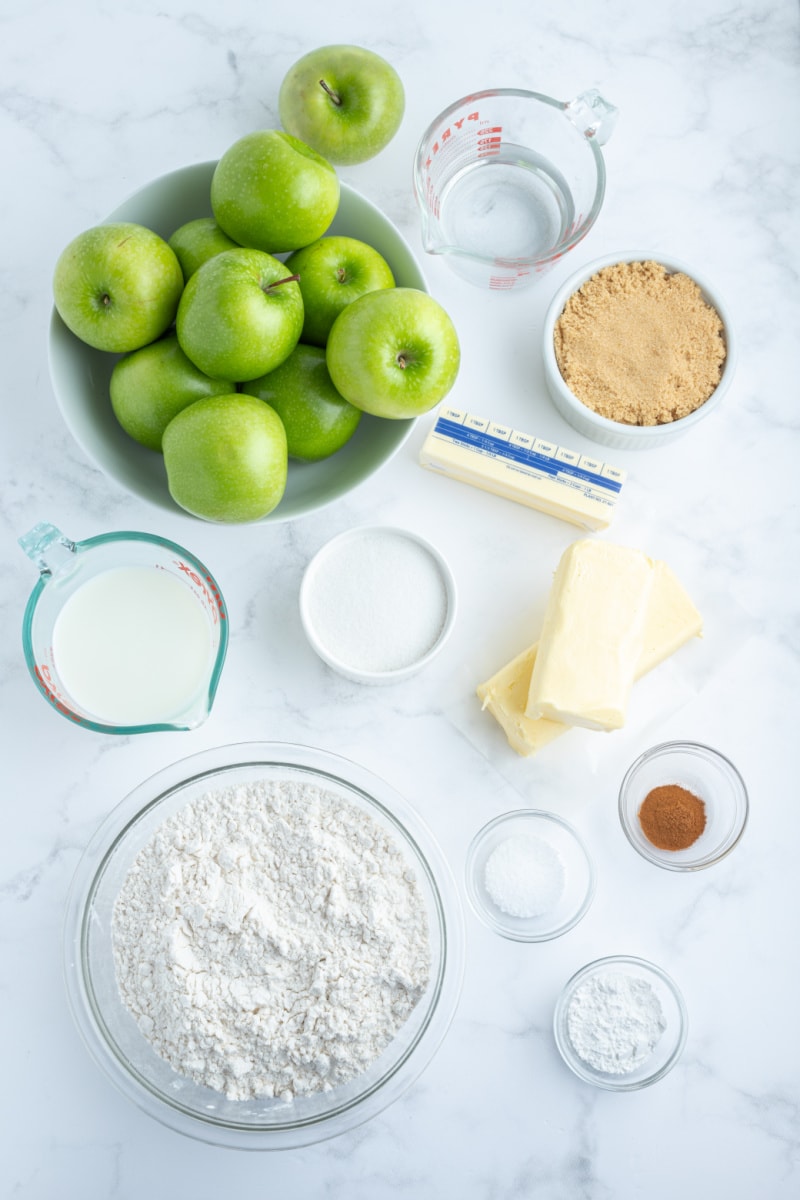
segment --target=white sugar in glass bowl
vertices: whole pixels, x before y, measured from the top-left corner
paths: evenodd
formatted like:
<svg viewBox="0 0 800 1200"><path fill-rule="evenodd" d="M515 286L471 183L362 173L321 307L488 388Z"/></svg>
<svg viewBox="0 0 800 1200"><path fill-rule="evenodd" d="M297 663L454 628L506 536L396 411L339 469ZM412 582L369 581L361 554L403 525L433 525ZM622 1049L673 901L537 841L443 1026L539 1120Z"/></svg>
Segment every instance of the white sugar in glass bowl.
<svg viewBox="0 0 800 1200"><path fill-rule="evenodd" d="M556 292L547 310L544 323L542 351L546 387L553 403L560 414L575 430L595 442L614 449L634 450L664 446L687 433L719 407L731 384L736 369L737 343L729 311L717 290L690 266L671 256L653 252L612 254L592 261L572 274ZM558 365L554 347L555 327L570 297L602 269L618 263L656 261L670 273L685 273L699 286L704 300L716 311L723 324L726 353L719 383L709 398L690 414L666 424L647 426L638 426L614 421L596 413L575 395L564 380Z"/></svg>
<svg viewBox="0 0 800 1200"><path fill-rule="evenodd" d="M109 400L109 381L113 367L120 356L93 349L76 338L53 309L49 331L49 363L52 386L65 423L87 456L122 488L164 510L198 521L171 500L161 453L142 447L125 433L116 420ZM290 462L286 491L279 505L259 523L278 523L307 515L345 495L377 472L403 445L415 425L415 419L391 420L364 414L352 439L334 455L317 463ZM166 239L181 225L197 217L211 216L210 185L216 162L194 164L161 176L138 190L105 219L109 221L128 221L144 225ZM375 247L390 265L397 285L427 291L426 281L411 249L395 226L377 207L347 184L342 183L339 209L327 233L355 237Z"/></svg>
<svg viewBox="0 0 800 1200"><path fill-rule="evenodd" d="M454 577L444 557L430 542L410 530L389 526L362 526L340 533L321 548L307 566L300 589L300 614L306 637L318 656L334 671L358 683L387 684L403 681L427 666L442 649L453 628L456 616L457 596Z"/></svg>
<svg viewBox="0 0 800 1200"><path fill-rule="evenodd" d="M439 845L411 805L388 784L353 762L315 748L274 743L245 743L208 750L175 763L140 784L102 823L82 856L69 893L64 930L64 959L68 999L77 1027L92 1057L120 1092L163 1125L207 1143L243 1149L272 1150L313 1144L354 1128L389 1106L411 1085L436 1052L454 1016L460 993L464 961L463 917L455 883ZM114 903L133 861L163 822L206 793L257 781L305 783L331 791L372 818L392 837L413 871L427 914L431 954L429 986L384 1052L364 1073L338 1088L285 1100L263 1099L235 1101L176 1072L147 1041L117 991L110 927Z"/></svg>

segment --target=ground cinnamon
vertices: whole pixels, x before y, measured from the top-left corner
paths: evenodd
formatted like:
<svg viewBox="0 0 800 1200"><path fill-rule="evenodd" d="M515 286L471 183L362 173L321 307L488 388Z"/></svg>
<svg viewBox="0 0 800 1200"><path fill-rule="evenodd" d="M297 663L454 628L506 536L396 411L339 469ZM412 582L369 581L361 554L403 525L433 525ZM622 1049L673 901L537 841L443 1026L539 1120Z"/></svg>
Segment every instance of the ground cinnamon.
<svg viewBox="0 0 800 1200"><path fill-rule="evenodd" d="M646 796L639 809L638 815L641 827L648 840L659 849L674 851L686 849L700 837L706 827L706 810L704 801L682 786L675 784L666 784L652 789Z"/></svg>

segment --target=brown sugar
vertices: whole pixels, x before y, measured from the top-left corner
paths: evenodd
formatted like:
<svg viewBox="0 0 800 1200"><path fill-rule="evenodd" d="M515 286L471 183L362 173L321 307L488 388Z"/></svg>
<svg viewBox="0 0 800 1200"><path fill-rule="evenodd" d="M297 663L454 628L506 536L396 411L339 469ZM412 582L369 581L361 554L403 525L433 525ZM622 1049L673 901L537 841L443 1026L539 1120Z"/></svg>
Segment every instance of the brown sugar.
<svg viewBox="0 0 800 1200"><path fill-rule="evenodd" d="M581 402L604 418L631 425L654 425L670 423L696 410L709 398L718 385L726 355L723 324L717 312L703 298L699 285L685 273L671 271L655 261L621 262L600 270L569 298L554 330L554 349L559 368L568 387Z"/></svg>
<svg viewBox="0 0 800 1200"><path fill-rule="evenodd" d="M676 851L688 848L700 837L706 827L706 810L704 801L687 789L676 783L654 787L644 799L639 809L638 816L642 830L648 840L659 849Z"/></svg>

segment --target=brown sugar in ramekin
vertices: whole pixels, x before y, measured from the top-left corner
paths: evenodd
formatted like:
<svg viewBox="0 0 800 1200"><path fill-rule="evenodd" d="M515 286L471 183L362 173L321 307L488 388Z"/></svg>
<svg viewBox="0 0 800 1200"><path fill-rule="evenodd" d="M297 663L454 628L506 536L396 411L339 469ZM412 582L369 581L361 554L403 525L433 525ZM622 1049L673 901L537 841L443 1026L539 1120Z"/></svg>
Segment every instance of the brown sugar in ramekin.
<svg viewBox="0 0 800 1200"><path fill-rule="evenodd" d="M704 300L698 284L684 272L672 272L656 261L621 262L604 268L587 280L568 300L554 328L554 348L558 366L567 386L582 403L605 418L628 425L656 425L669 423L687 415L703 405L719 384L726 354L723 322L715 309Z"/></svg>

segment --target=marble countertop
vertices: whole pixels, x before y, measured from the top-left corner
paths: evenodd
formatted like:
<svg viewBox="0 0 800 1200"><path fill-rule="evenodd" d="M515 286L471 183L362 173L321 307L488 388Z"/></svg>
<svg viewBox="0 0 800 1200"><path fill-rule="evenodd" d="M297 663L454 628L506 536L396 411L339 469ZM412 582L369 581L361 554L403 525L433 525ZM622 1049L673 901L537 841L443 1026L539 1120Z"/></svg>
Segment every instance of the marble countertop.
<svg viewBox="0 0 800 1200"><path fill-rule="evenodd" d="M5 0L0 17L4 177L0 306L4 364L2 460L2 687L5 788L0 947L6 1086L0 1150L0 1195L28 1200L125 1200L265 1194L298 1197L592 1200L717 1196L782 1200L800 1192L796 847L800 842L797 796L797 509L798 139L800 104L797 6L785 0L684 0L649 7L631 0L441 5L311 1L290 10L249 0L131 0L126 4ZM610 736L576 734L527 761L517 757L475 699L474 688L535 637L553 568L577 532L571 525L422 471L416 457L433 417L423 417L393 462L346 497L300 521L218 528L130 497L83 455L64 424L48 377L47 338L53 264L64 245L155 175L219 155L245 131L277 125L277 89L286 70L306 50L332 41L364 44L387 56L404 80L408 104L399 134L375 160L339 173L392 217L421 261L431 292L454 318L463 358L451 403L589 453L598 449L564 424L546 396L539 341L547 302L569 273L596 257L632 250L680 258L717 285L732 313L741 346L737 376L722 406L683 440L653 451L606 454L630 474L609 537L668 561L703 613L707 633L643 683L627 728ZM461 1005L437 1056L403 1098L358 1130L309 1148L257 1155L205 1145L164 1128L116 1092L86 1053L66 1007L60 935L67 891L82 850L107 812L146 776L195 751L250 739L310 744L347 756L385 778L417 808L441 844L461 890L466 849L479 826L508 808L548 808L572 820L591 848L598 874L596 898L583 922L557 941L527 946L497 938L465 907L467 957ZM192 548L213 570L228 601L232 642L211 719L195 731L115 738L76 728L47 707L26 675L18 631L35 572L15 541L38 521L52 521L75 540L123 528L156 532ZM497 295L469 285L423 251L410 182L416 140L435 114L462 94L494 86L529 88L564 100L594 86L621 111L604 153L609 178L604 209L587 239L530 290ZM341 529L378 520L428 535L452 564L460 594L459 620L444 653L423 673L393 688L365 688L332 674L306 645L296 605L302 571L314 552ZM579 1082L560 1061L550 1029L558 990L588 960L615 953L644 956L669 971L689 1009L689 1039L677 1067L653 1088L615 1095ZM672 738L707 742L734 760L750 789L751 819L739 847L719 865L692 875L657 870L633 853L618 824L617 790L626 766L646 747Z"/></svg>

